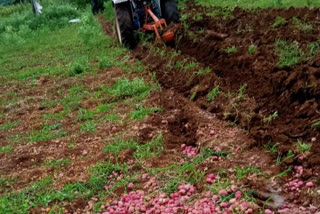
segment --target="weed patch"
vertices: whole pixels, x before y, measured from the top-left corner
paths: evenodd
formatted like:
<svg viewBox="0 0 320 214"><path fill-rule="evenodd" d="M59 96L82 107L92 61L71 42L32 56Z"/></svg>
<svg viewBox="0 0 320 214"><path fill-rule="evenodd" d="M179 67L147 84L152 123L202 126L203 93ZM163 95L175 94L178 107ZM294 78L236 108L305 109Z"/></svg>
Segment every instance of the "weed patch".
<svg viewBox="0 0 320 214"><path fill-rule="evenodd" d="M9 130L19 125L20 123L20 121L15 121L13 122L9 122L5 124L3 124L0 126L0 130L5 131Z"/></svg>
<svg viewBox="0 0 320 214"><path fill-rule="evenodd" d="M64 166L70 165L71 164L71 160L68 158L64 159L57 160L55 159L51 160L47 160L42 164L45 166L60 168Z"/></svg>
<svg viewBox="0 0 320 214"><path fill-rule="evenodd" d="M135 120L139 120L143 119L148 115L152 113L154 113L161 110L160 108L146 108L140 105L136 108L136 109L130 112L130 115L131 119Z"/></svg>
<svg viewBox="0 0 320 214"><path fill-rule="evenodd" d="M279 64L278 62L279 67L293 66L294 65L298 64L305 59L305 55L301 49L299 48L299 44L296 42L290 43L286 41L282 40L277 40L275 45L276 47L276 51L279 55Z"/></svg>
<svg viewBox="0 0 320 214"><path fill-rule="evenodd" d="M33 130L28 137L28 142L35 142L46 141L60 138L68 135L67 134L63 129L62 130L61 124L57 123L54 124L44 125L41 130Z"/></svg>
<svg viewBox="0 0 320 214"><path fill-rule="evenodd" d="M111 88L110 93L112 96L123 97L123 98L128 97L134 98L140 100L142 100L146 98L151 90L151 86L147 85L142 79L138 78L135 78L131 81L127 79L122 79L116 82Z"/></svg>
<svg viewBox="0 0 320 214"><path fill-rule="evenodd" d="M273 28L277 28L283 26L287 23L286 19L280 16L277 16L275 19L275 20L272 26Z"/></svg>
<svg viewBox="0 0 320 214"><path fill-rule="evenodd" d="M14 150L14 147L10 146L6 146L4 147L0 147L0 153L8 153Z"/></svg>
<svg viewBox="0 0 320 214"><path fill-rule="evenodd" d="M97 128L97 125L95 121L89 120L81 124L80 125L80 130L82 133L89 132L96 132Z"/></svg>
<svg viewBox="0 0 320 214"><path fill-rule="evenodd" d="M217 96L218 96L220 92L220 88L221 87L217 86L209 92L207 96L208 103L209 102L210 102L214 101Z"/></svg>

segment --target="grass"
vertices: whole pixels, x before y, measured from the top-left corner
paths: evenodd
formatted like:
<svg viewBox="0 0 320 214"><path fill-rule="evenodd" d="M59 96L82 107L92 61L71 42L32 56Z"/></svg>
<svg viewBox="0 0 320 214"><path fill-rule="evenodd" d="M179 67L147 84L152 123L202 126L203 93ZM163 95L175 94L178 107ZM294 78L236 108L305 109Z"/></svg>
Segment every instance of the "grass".
<svg viewBox="0 0 320 214"><path fill-rule="evenodd" d="M214 88L208 93L207 98L208 102L210 102L214 101L217 96L218 96L220 92L220 88L221 87L217 86Z"/></svg>
<svg viewBox="0 0 320 214"><path fill-rule="evenodd" d="M250 55L254 55L256 51L257 47L253 44L251 44L248 48L248 52Z"/></svg>
<svg viewBox="0 0 320 214"><path fill-rule="evenodd" d="M141 160L147 158L155 157L155 156L160 154L163 150L163 144L162 146L163 139L162 134L158 136L153 138L151 141L144 144L140 144L132 139L126 140L121 139L117 139L111 144L106 145L103 150L104 152L111 153L118 155L120 152L125 150L132 149L135 151L133 155L133 157L140 161Z"/></svg>
<svg viewBox="0 0 320 214"><path fill-rule="evenodd" d="M140 105L138 105L136 109L130 112L130 118L133 120L141 120L143 119L148 115L152 113L153 113L157 112L161 110L160 108L146 108Z"/></svg>
<svg viewBox="0 0 320 214"><path fill-rule="evenodd" d="M109 57L104 57L104 56L100 58L99 61L99 68L102 69L109 68L113 66L113 64Z"/></svg>
<svg viewBox="0 0 320 214"><path fill-rule="evenodd" d="M5 131L7 131L17 126L22 122L19 121L13 121L15 122L10 122L3 124L0 126L0 130Z"/></svg>
<svg viewBox="0 0 320 214"><path fill-rule="evenodd" d="M296 65L305 60L305 56L304 52L300 49L299 44L296 42L292 42L292 43L282 40L277 40L275 46L276 51L279 55L279 64L278 62L279 67L284 67Z"/></svg>
<svg viewBox="0 0 320 214"><path fill-rule="evenodd" d="M104 147L103 152L112 153L118 155L121 151L131 149L136 149L138 145L139 144L132 139L125 140L123 139L117 139L111 144L109 144Z"/></svg>
<svg viewBox="0 0 320 214"><path fill-rule="evenodd" d="M197 71L196 74L197 75L202 75L207 74L211 72L211 68L209 67L205 67L207 68L202 68Z"/></svg>
<svg viewBox="0 0 320 214"><path fill-rule="evenodd" d="M310 150L312 146L312 144L308 144L301 142L303 141L298 140L297 143L297 151L302 153L306 152Z"/></svg>
<svg viewBox="0 0 320 214"><path fill-rule="evenodd" d="M95 114L95 112L87 110L88 109L79 109L78 112L77 118L79 121L83 121L87 120L92 119Z"/></svg>
<svg viewBox="0 0 320 214"><path fill-rule="evenodd" d="M310 126L313 128L319 127L320 125L320 121L318 121L314 123Z"/></svg>
<svg viewBox="0 0 320 214"><path fill-rule="evenodd" d="M262 175L262 173L260 169L254 166L251 165L246 168L243 168L235 167L236 177L238 179L242 179L247 176L247 175L252 174Z"/></svg>
<svg viewBox="0 0 320 214"><path fill-rule="evenodd" d="M293 17L292 20L297 29L298 29L306 33L312 33L313 29L313 26L304 22L305 21L302 21L296 17Z"/></svg>
<svg viewBox="0 0 320 214"><path fill-rule="evenodd" d="M272 154L278 153L277 152L277 147L281 144L277 142L278 143L272 144L274 145L266 144L265 143L264 148L268 149Z"/></svg>
<svg viewBox="0 0 320 214"><path fill-rule="evenodd" d="M54 139L57 139L62 137L67 136L67 133L63 131L63 130L60 123L56 123L54 124L47 124L42 127L42 129L38 130L34 130L29 134L27 143L28 142L35 142L46 141Z"/></svg>
<svg viewBox="0 0 320 214"><path fill-rule="evenodd" d="M83 182L68 183L61 190L54 190L50 188L53 182L53 179L49 177L33 183L28 186L28 187L17 192L7 193L1 196L0 197L0 213L27 213L32 208L42 206L46 207L52 202L70 201L76 198L88 198L102 194L100 193L109 194L103 188L107 183L106 177L114 172L123 172L127 176L124 180L116 182L113 189L109 190L112 192L116 188L120 186L126 186L126 184L134 179L134 175L132 178L128 178L129 172L129 168L127 164L122 164L106 162L96 164L93 168L89 169L90 177L87 182L83 183Z"/></svg>
<svg viewBox="0 0 320 214"><path fill-rule="evenodd" d="M96 132L97 128L97 126L96 122L92 120L89 120L81 124L80 125L80 131L83 133L92 132L92 133Z"/></svg>
<svg viewBox="0 0 320 214"><path fill-rule="evenodd" d="M14 147L10 146L6 146L4 147L0 147L0 153L9 153L14 150Z"/></svg>
<svg viewBox="0 0 320 214"><path fill-rule="evenodd" d="M231 186L231 180L227 178L219 178L221 179L217 179L211 186L210 184L209 190L213 193L218 194L221 189L229 189Z"/></svg>
<svg viewBox="0 0 320 214"><path fill-rule="evenodd" d="M307 47L308 47L309 51L309 55L311 58L315 56L319 53L320 53L320 41L316 41L318 42L310 43L309 43Z"/></svg>
<svg viewBox="0 0 320 214"><path fill-rule="evenodd" d="M70 77L78 75L84 73L88 68L88 64L86 60L77 60L79 61L74 62L71 68L71 69L68 74Z"/></svg>
<svg viewBox="0 0 320 214"><path fill-rule="evenodd" d="M71 112L70 109L65 109L58 113L49 113L43 114L43 117L47 122L53 120L61 121L66 119L66 117L65 116Z"/></svg>
<svg viewBox="0 0 320 214"><path fill-rule="evenodd" d="M237 50L236 46L231 46L233 47L229 47L223 50L225 53L229 54L233 54L238 52L238 48Z"/></svg>
<svg viewBox="0 0 320 214"><path fill-rule="evenodd" d="M151 90L153 89L151 85L146 84L143 79L137 78L132 79L134 80L122 79L118 81L112 86L110 91L110 95L121 98L126 98L128 97L138 99L138 100L142 100L146 98Z"/></svg>
<svg viewBox="0 0 320 214"><path fill-rule="evenodd" d="M292 167L291 166L287 168L287 169L280 173L275 176L275 177L280 178L288 176L288 173L292 171Z"/></svg>
<svg viewBox="0 0 320 214"><path fill-rule="evenodd" d="M239 88L237 97L238 99L238 101L240 101L245 97L245 93L244 93L247 87L247 84L246 83L244 84Z"/></svg>
<svg viewBox="0 0 320 214"><path fill-rule="evenodd" d="M104 115L101 119L102 120L106 120L112 123L113 123L120 119L120 115L118 114L108 114Z"/></svg>
<svg viewBox="0 0 320 214"><path fill-rule="evenodd" d="M71 160L68 158L64 158L66 159L61 159L59 160L55 159L51 160L47 160L42 164L45 166L53 167L58 168L62 168L60 167L66 166L71 164Z"/></svg>
<svg viewBox="0 0 320 214"><path fill-rule="evenodd" d="M279 151L277 157L276 161L276 165L279 166L283 163L287 161L288 160L292 159L296 156L295 155L292 151L293 150L289 150L287 153L287 155L283 157L283 154L280 152Z"/></svg>
<svg viewBox="0 0 320 214"><path fill-rule="evenodd" d="M280 16L277 16L275 19L274 23L272 25L273 28L277 28L283 26L287 23L286 19Z"/></svg>
<svg viewBox="0 0 320 214"><path fill-rule="evenodd" d="M267 117L264 117L262 120L263 123L267 123L268 124L275 120L279 116L277 111L275 111L275 112Z"/></svg>

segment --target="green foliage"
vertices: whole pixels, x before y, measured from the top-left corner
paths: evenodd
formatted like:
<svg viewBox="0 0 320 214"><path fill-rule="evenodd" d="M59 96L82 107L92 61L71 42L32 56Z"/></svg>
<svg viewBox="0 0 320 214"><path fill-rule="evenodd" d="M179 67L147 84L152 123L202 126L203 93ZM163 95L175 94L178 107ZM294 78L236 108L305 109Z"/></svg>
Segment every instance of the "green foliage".
<svg viewBox="0 0 320 214"><path fill-rule="evenodd" d="M249 174L256 174L261 175L262 173L260 169L254 166L251 165L246 168L243 168L235 167L236 177L238 179L242 179Z"/></svg>
<svg viewBox="0 0 320 214"><path fill-rule="evenodd" d="M47 121L53 120L52 119L60 121L63 120L67 119L65 118L65 114L66 116L69 112L70 114L70 110L68 109L66 109L58 113L48 113L43 115L44 119Z"/></svg>
<svg viewBox="0 0 320 214"><path fill-rule="evenodd" d="M0 5L0 17L7 17L12 14L15 13L21 13L21 12L26 10L30 10L31 6L30 4L15 4L13 5L8 6L4 7L1 7ZM9 1L10 3L10 0L6 0ZM0 4L1 6L1 2Z"/></svg>
<svg viewBox="0 0 320 214"><path fill-rule="evenodd" d="M114 108L114 105L112 104L101 104L97 106L96 109L97 112L102 113L108 112Z"/></svg>
<svg viewBox="0 0 320 214"><path fill-rule="evenodd" d="M117 155L122 151L124 150L131 149L136 149L138 145L139 144L132 139L125 140L123 139L116 139L113 143L109 144L104 147L103 152L113 153Z"/></svg>
<svg viewBox="0 0 320 214"><path fill-rule="evenodd" d="M114 96L125 97L130 97L135 98L139 100L142 100L146 98L151 90L151 87L147 84L145 83L143 79L137 78L135 78L131 81L127 79L122 79L116 82L111 88L110 94Z"/></svg>
<svg viewBox="0 0 320 214"><path fill-rule="evenodd" d="M320 126L320 121L318 121L314 123L310 126L313 128Z"/></svg>
<svg viewBox="0 0 320 214"><path fill-rule="evenodd" d="M215 100L215 98L219 95L220 91L220 87L218 86L217 86L214 88L208 93L207 98L208 102L213 102L211 101Z"/></svg>
<svg viewBox="0 0 320 214"><path fill-rule="evenodd" d="M223 50L224 52L228 54L237 53L238 52L238 48L237 50L236 46L231 46L233 47L229 47Z"/></svg>
<svg viewBox="0 0 320 214"><path fill-rule="evenodd" d="M103 43L107 44L107 45L111 43L111 41L109 37L104 37L104 34L99 23L97 22L95 18L91 13L92 12L85 12L81 17L81 21L80 26L78 29L78 33L82 39L83 43L89 46L97 46L103 42Z"/></svg>
<svg viewBox="0 0 320 214"><path fill-rule="evenodd" d="M302 153L306 152L310 150L312 146L312 144L308 144L304 143L299 140L297 142L297 150L298 152L302 152Z"/></svg>
<svg viewBox="0 0 320 214"><path fill-rule="evenodd" d="M43 164L45 166L60 168L63 166L66 166L71 164L71 160L68 158L66 158L64 159L57 160L57 159L50 160L46 160Z"/></svg>
<svg viewBox="0 0 320 214"><path fill-rule="evenodd" d="M216 8L218 9L213 9L211 12L207 13L207 16L212 17L223 16L225 18L231 17L232 13L232 10L228 8Z"/></svg>
<svg viewBox="0 0 320 214"><path fill-rule="evenodd" d="M209 67L205 67L207 68L202 68L196 72L196 75L201 75L206 74L211 72L211 68Z"/></svg>
<svg viewBox="0 0 320 214"><path fill-rule="evenodd" d="M103 119L101 120L106 120L112 123L116 122L119 118L120 120L120 115L118 114L107 114L101 118Z"/></svg>
<svg viewBox="0 0 320 214"><path fill-rule="evenodd" d="M106 177L112 174L112 172L122 172L126 175L128 175L128 164L116 164L109 162L105 162L103 163L99 163L88 171L92 174L89 179L86 183L79 182L73 183L67 183L62 189L58 190L49 189L52 185L53 179L51 178L47 178L31 184L30 186L20 191L7 194L0 196L0 213L27 213L30 209L35 207L44 206L48 207L50 203L54 201L58 202L65 201L71 201L75 198L88 198L96 196L102 191L107 194L103 187L107 185L107 181ZM115 183L114 188L118 187L125 184L131 180L127 178L125 181L117 182Z"/></svg>
<svg viewBox="0 0 320 214"><path fill-rule="evenodd" d="M189 70L196 67L199 63L195 62L191 62L183 67L187 70Z"/></svg>
<svg viewBox="0 0 320 214"><path fill-rule="evenodd" d="M219 193L220 190L225 189L229 189L231 186L231 180L227 178L219 178L221 179L217 179L213 184L209 186L209 190L213 193L215 194Z"/></svg>
<svg viewBox="0 0 320 214"><path fill-rule="evenodd" d="M114 10L112 4L112 2L111 1L107 1L105 2L104 3L105 10L104 12L104 16L106 20L108 20L113 21L114 19Z"/></svg>
<svg viewBox="0 0 320 214"><path fill-rule="evenodd" d="M99 68L102 69L109 68L113 66L113 64L110 58L105 56L103 58L102 56L99 60Z"/></svg>
<svg viewBox="0 0 320 214"><path fill-rule="evenodd" d="M273 28L277 28L286 24L287 23L286 19L280 16L277 16L275 19L275 20L272 26Z"/></svg>
<svg viewBox="0 0 320 214"><path fill-rule="evenodd" d="M162 135L160 135L156 137L153 137L151 141L144 144L140 144L138 143L132 139L125 140L121 139L117 139L111 144L106 145L104 149L103 150L104 152L113 153L117 155L122 151L124 150L131 149L135 150L135 153L133 155L136 159L140 160L144 158L147 158L154 157L159 154L163 151L163 144L162 146L163 139Z"/></svg>
<svg viewBox="0 0 320 214"><path fill-rule="evenodd" d="M311 57L311 58L315 56L319 53L320 53L320 41L316 41L318 42L310 43L309 43L307 47L308 47L309 51L309 57Z"/></svg>
<svg viewBox="0 0 320 214"><path fill-rule="evenodd" d="M13 149L14 151L14 147L10 146L6 146L4 147L0 147L0 153L8 153L12 151Z"/></svg>
<svg viewBox="0 0 320 214"><path fill-rule="evenodd" d="M272 154L275 154L277 151L277 147L281 144L277 142L278 143L276 143L272 145L269 144L265 144L264 147L269 150Z"/></svg>
<svg viewBox="0 0 320 214"><path fill-rule="evenodd" d="M97 126L96 122L91 120L89 120L85 122L81 124L80 125L80 130L82 133L89 132L96 132Z"/></svg>
<svg viewBox="0 0 320 214"><path fill-rule="evenodd" d="M35 142L46 141L63 137L67 135L63 130L61 126L61 124L57 123L53 124L45 125L39 130L33 130L28 137L28 142Z"/></svg>
<svg viewBox="0 0 320 214"><path fill-rule="evenodd" d="M304 22L300 20L296 17L293 17L292 20L296 27L300 30L306 33L312 33L313 29L313 26Z"/></svg>
<svg viewBox="0 0 320 214"><path fill-rule="evenodd" d="M289 150L287 153L287 155L283 158L282 162L286 162L286 161L295 157L295 154L291 151L293 150Z"/></svg>
<svg viewBox="0 0 320 214"><path fill-rule="evenodd" d="M19 125L20 123L20 121L13 121L15 122L10 122L3 124L0 126L0 130L5 131L9 130Z"/></svg>
<svg viewBox="0 0 320 214"><path fill-rule="evenodd" d="M70 76L76 76L76 75L84 73L87 70L88 66L87 61L85 60L79 60L75 62L74 62L71 68L71 69L68 74Z"/></svg>
<svg viewBox="0 0 320 214"><path fill-rule="evenodd" d="M248 52L250 55L254 55L256 51L257 47L253 44L251 44L248 48Z"/></svg>
<svg viewBox="0 0 320 214"><path fill-rule="evenodd" d="M5 47L11 47L23 44L26 42L25 39L37 35L37 31L41 30L44 31L52 31L65 26L68 25L68 20L79 16L79 12L69 5L57 5L49 5L43 9L43 13L39 16L35 16L31 10L26 10L19 13L15 13L6 17L0 19L0 46Z"/></svg>
<svg viewBox="0 0 320 214"><path fill-rule="evenodd" d="M158 135L160 136L153 137L151 141L145 144L141 145L137 145L137 149L135 153L134 152L134 157L139 160L146 158L149 158L154 157L160 154L164 150L163 145L163 139L162 135Z"/></svg>
<svg viewBox="0 0 320 214"><path fill-rule="evenodd" d="M293 150L289 150L287 153L287 155L283 157L283 154L280 152L278 152L278 155L276 161L276 165L278 165L278 166L282 164L284 162L295 157L295 154L291 151Z"/></svg>
<svg viewBox="0 0 320 214"><path fill-rule="evenodd" d="M280 178L288 176L288 173L292 171L292 167L291 166L289 167L284 171L282 172L275 176L278 178Z"/></svg>
<svg viewBox="0 0 320 214"><path fill-rule="evenodd" d="M89 3L90 5L90 0L69 0L70 3L71 1L71 3L76 5L76 6L80 8L85 8Z"/></svg>
<svg viewBox="0 0 320 214"><path fill-rule="evenodd" d="M88 109L80 109L79 108L78 113L77 119L80 121L84 121L87 120L92 119L95 114L95 112L87 110Z"/></svg>
<svg viewBox="0 0 320 214"><path fill-rule="evenodd" d="M273 114L268 116L269 117L265 117L261 120L265 123L269 123L268 124L273 121L279 116L277 111L276 110Z"/></svg>
<svg viewBox="0 0 320 214"><path fill-rule="evenodd" d="M296 42L290 43L286 41L282 40L277 40L275 45L276 51L279 55L279 64L278 62L279 67L283 67L296 65L305 59L305 55L303 51L299 48L299 44Z"/></svg>
<svg viewBox="0 0 320 214"><path fill-rule="evenodd" d="M167 183L166 181L163 187L163 191L169 195L172 193L173 193L178 190L178 187L181 183L181 178L175 178L167 180Z"/></svg>
<svg viewBox="0 0 320 214"><path fill-rule="evenodd" d="M146 108L140 105L138 105L136 109L130 112L130 115L131 119L135 120L139 120L143 119L148 115L152 113L154 113L161 110L160 108Z"/></svg>
<svg viewBox="0 0 320 214"><path fill-rule="evenodd" d="M239 88L238 93L238 101L241 101L245 96L244 92L247 87L247 84L246 83L244 84Z"/></svg>

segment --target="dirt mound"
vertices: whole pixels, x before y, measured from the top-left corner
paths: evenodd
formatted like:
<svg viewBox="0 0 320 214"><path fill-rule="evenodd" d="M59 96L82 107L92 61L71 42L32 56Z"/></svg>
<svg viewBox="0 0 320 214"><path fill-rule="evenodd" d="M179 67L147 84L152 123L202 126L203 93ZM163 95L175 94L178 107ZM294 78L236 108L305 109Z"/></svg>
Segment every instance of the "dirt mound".
<svg viewBox="0 0 320 214"><path fill-rule="evenodd" d="M308 54L307 47L311 42L315 43L319 38L319 28L318 23L320 15L320 10L297 9L281 10L276 9L255 11L250 12L239 9L234 10L230 17L219 16L214 18L206 16L210 11L191 4L188 9L194 17L200 13L203 18L198 21L190 19L186 21L191 27L183 33L176 46L183 53L210 67L215 74L220 79L219 84L223 91L236 93L242 85L246 85L245 93L256 102L253 109L255 114L250 118L236 118L240 124L245 124L259 144L270 142L278 142L282 144L281 149L285 151L291 150L298 140L308 143L313 142L312 154L308 161L310 165L319 170L320 159L315 155L320 153L320 140L319 127L311 128L312 124L320 120L320 54L308 62L303 61L294 66L278 66L279 54L275 49L275 42L279 39L299 44L300 49ZM211 109L216 112L224 112L225 108L211 108L209 103L204 103L200 96L196 100L203 108ZM273 27L277 17L282 17L286 20L281 27ZM297 19L311 27L310 32L297 26ZM268 124L262 120L275 113L279 113ZM255 45L256 50L252 55L248 51L250 45ZM215 32L226 35L226 38L217 38ZM231 53L226 50L231 47L236 47L235 51ZM240 123L244 120L250 119L250 123ZM207 75L204 82L210 82ZM193 35L189 32L200 32ZM251 107L249 102L247 107Z"/></svg>

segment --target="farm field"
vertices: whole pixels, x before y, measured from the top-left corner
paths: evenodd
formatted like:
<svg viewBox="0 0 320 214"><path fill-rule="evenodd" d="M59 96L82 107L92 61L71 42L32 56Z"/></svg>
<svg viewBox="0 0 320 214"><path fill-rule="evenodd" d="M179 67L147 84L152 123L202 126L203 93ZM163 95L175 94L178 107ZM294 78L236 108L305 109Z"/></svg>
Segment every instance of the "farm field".
<svg viewBox="0 0 320 214"><path fill-rule="evenodd" d="M315 214L320 212L320 3L315 0L286 1L214 0L179 0L181 25L173 45L168 46L156 41L152 34L140 35L139 45L133 50L127 50L118 44L115 33L113 11L110 0L105 3L106 11L93 17L89 7L78 9L73 4L59 1L41 1L44 8L42 15L34 16L28 3L0 8L0 214L13 213L176 213L270 214L274 213ZM67 22L80 17L80 23Z"/></svg>

